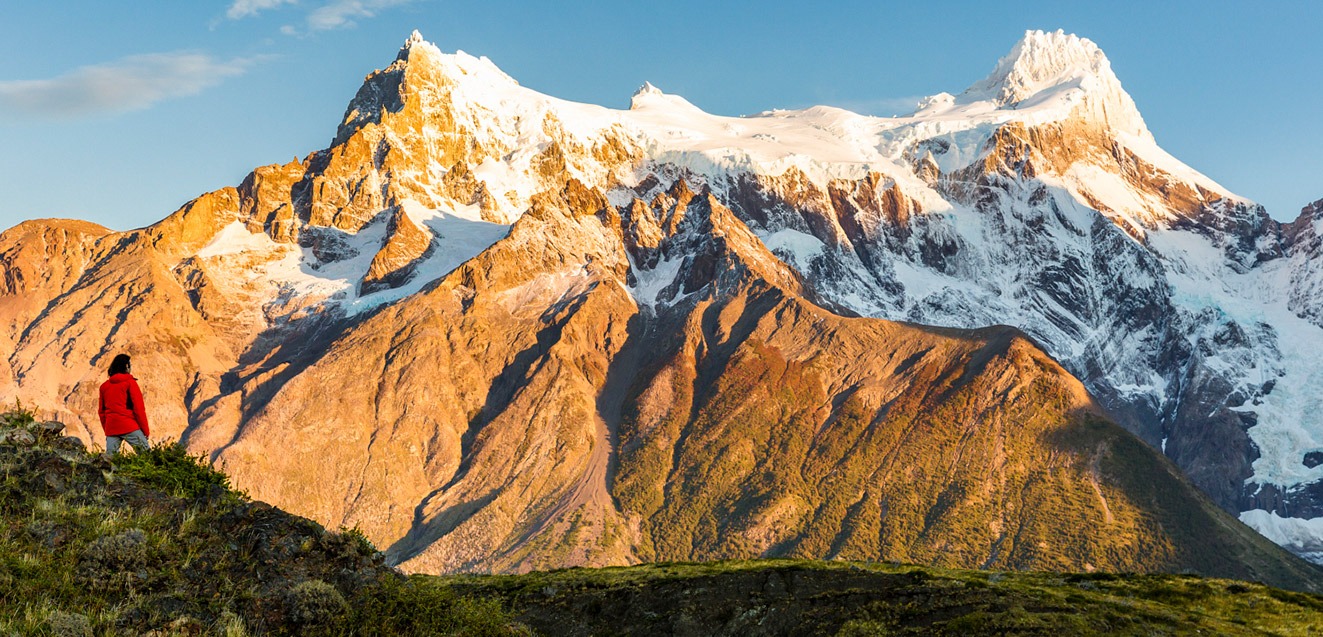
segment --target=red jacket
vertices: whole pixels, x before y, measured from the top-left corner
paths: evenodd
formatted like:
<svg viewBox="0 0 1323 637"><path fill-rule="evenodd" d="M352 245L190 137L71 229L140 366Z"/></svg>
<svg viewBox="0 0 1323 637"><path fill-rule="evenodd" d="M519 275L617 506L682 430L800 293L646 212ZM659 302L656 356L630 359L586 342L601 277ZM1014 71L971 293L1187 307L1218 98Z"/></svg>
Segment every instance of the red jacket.
<svg viewBox="0 0 1323 637"><path fill-rule="evenodd" d="M150 436L147 417L141 391L134 377L126 373L111 375L100 387L100 396L99 417L106 436L119 436L140 429L145 436Z"/></svg>

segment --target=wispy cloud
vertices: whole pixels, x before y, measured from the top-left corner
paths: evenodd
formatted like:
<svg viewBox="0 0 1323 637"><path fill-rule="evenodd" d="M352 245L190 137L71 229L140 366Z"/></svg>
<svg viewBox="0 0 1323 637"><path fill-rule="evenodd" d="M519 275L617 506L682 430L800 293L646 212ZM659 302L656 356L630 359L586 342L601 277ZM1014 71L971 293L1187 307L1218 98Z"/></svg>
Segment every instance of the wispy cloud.
<svg viewBox="0 0 1323 637"><path fill-rule="evenodd" d="M83 67L51 79L0 81L0 117L7 119L69 119L126 112L148 108L159 101L196 94L229 78L243 74L259 58L240 58L224 61L196 52L176 52L132 56L108 63Z"/></svg>
<svg viewBox="0 0 1323 637"><path fill-rule="evenodd" d="M355 27L358 20L372 18L387 9L412 3L416 0L334 0L310 11L306 16L305 25L307 32L324 31ZM296 34L300 31L290 24L282 28L282 32L291 35Z"/></svg>
<svg viewBox="0 0 1323 637"><path fill-rule="evenodd" d="M259 13L285 5L290 4L297 4L298 0L234 0L226 12L226 17L231 20L237 20L258 15Z"/></svg>

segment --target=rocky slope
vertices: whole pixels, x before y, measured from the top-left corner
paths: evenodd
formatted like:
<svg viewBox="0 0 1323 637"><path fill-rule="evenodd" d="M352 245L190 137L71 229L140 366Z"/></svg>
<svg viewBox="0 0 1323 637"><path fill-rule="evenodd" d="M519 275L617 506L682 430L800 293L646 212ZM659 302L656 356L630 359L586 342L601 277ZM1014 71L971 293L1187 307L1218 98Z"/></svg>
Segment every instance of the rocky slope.
<svg viewBox="0 0 1323 637"><path fill-rule="evenodd" d="M736 118L713 116L648 84L624 112L560 101L523 88L485 59L444 54L414 34L391 65L367 76L329 148L287 165L258 168L237 188L208 193L151 227L123 233L69 221L30 221L0 235L4 336L13 348L0 389L29 395L99 439L91 414L102 369L115 351L132 352L159 431L212 454L252 492L328 524L357 524L413 569L479 570L748 555L893 557L971 566L1236 569L1277 559L1205 506L1160 460L1106 423L1073 372L1110 415L1178 464L1214 501L1301 553L1313 550L1310 442L1320 427L1307 391L1316 368L1310 221L1284 226L1159 150L1098 48L1072 35L1029 33L987 78L960 95L933 96L911 118L875 119L825 107ZM1201 562L1188 536L1236 548L1231 561ZM962 328L1014 325L973 332L888 323L877 317ZM1036 539L1062 528L1086 530L1056 546ZM1157 480L1137 484L1121 466Z"/></svg>

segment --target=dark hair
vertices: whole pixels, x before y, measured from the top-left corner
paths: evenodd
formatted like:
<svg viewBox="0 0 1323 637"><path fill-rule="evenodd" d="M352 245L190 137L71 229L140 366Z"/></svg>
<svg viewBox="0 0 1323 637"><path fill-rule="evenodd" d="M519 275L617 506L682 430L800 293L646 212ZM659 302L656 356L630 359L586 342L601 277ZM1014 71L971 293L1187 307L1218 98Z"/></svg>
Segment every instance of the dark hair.
<svg viewBox="0 0 1323 637"><path fill-rule="evenodd" d="M109 375L128 373L130 366L130 357L125 354L120 354L115 356L111 363L108 371Z"/></svg>

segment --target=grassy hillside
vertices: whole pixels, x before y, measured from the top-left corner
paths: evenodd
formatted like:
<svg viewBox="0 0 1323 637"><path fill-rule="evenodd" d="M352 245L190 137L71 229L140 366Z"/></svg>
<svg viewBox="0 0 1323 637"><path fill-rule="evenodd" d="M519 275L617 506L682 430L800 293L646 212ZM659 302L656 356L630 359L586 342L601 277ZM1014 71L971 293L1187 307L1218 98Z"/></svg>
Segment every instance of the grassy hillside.
<svg viewBox="0 0 1323 637"><path fill-rule="evenodd" d="M329 532L310 520L292 516L230 488L227 477L198 462L178 446L166 445L142 455L119 455L113 462L83 449L81 442L32 421L31 414L13 411L0 416L0 635L283 635L510 634L514 629L494 601L460 599L448 588L408 579L384 565L382 556L357 531Z"/></svg>
<svg viewBox="0 0 1323 637"><path fill-rule="evenodd" d="M499 597L530 628L549 635L1273 635L1323 635L1323 597L1279 590L1252 583L1178 575L1010 573L880 564L787 560L758 560L565 570L509 576L450 576L439 580L463 594Z"/></svg>
<svg viewBox="0 0 1323 637"><path fill-rule="evenodd" d="M21 411L0 415L0 635L603 635L672 635L1141 634L1309 635L1323 633L1323 598L1244 582L1171 575L1007 573L851 562L747 561L568 570L505 576L404 577L384 564L382 555L355 531L328 532L315 523L249 499L229 485L227 478L173 445L107 460Z"/></svg>

